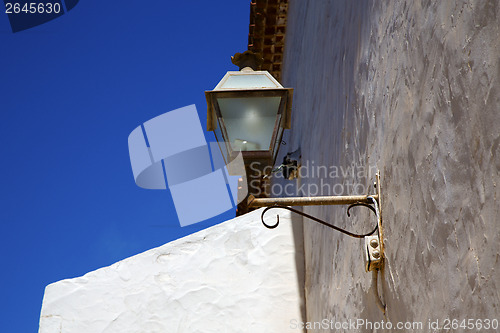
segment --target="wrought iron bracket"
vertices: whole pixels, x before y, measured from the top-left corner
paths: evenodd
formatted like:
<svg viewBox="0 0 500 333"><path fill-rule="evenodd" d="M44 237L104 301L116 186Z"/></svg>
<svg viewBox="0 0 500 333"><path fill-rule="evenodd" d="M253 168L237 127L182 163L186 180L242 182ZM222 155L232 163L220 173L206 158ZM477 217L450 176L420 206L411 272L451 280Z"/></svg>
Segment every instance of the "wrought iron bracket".
<svg viewBox="0 0 500 333"><path fill-rule="evenodd" d="M378 290L378 273L383 270L384 256L384 247L382 221L382 188L380 172L377 172L374 186L376 193L372 195L358 196L329 196L307 197L269 198L255 198L250 195L246 203L248 208L267 207L261 214L261 220L265 227L272 229L276 228L279 224L279 215L276 215L276 224L268 224L264 219L265 214L269 211L276 208L285 209L302 216L310 220L355 238L364 238L365 266L366 271L372 271L373 282L372 286L377 301L377 305L385 316L386 306L381 299ZM370 209L376 216L377 220L377 224L371 232L364 234L357 234L346 230L310 215L290 207L291 206L309 206L312 205L348 205L346 213L350 217L350 211L353 207L360 206Z"/></svg>
<svg viewBox="0 0 500 333"><path fill-rule="evenodd" d="M313 216L287 206L279 205L268 206L262 213L261 216L261 220L264 226L270 229L275 229L279 224L279 215L276 216L276 223L272 225L266 223L264 219L265 214L270 210L278 208L281 209L285 209L307 218L313 221L321 224L325 226L333 229L354 238L362 238L373 235L378 229L378 224L371 232L364 234L359 234L353 233L324 221ZM350 216L349 212L352 207L359 206L363 206L368 208L376 214L376 210L371 206L367 204L361 203L355 203L348 206L347 215ZM376 203L376 200L372 201Z"/></svg>
<svg viewBox="0 0 500 333"><path fill-rule="evenodd" d="M294 197L280 198L255 198L251 195L248 199L247 204L248 208L267 207L262 213L261 220L265 227L272 229L279 225L279 215L277 215L275 224L269 224L265 222L264 217L269 210L277 208L285 209L302 216L310 220L355 238L365 238L365 255L366 261L365 265L366 271L380 270L383 268L384 250L382 219L382 207L381 203L382 197L382 186L379 172L377 172L374 186L376 193L371 195L341 196ZM350 211L353 207L360 206L370 209L376 216L377 220L377 224L371 232L363 234L357 234L346 230L298 210L289 206L309 206L311 205L348 205L346 214L350 217ZM372 244L367 247L366 244Z"/></svg>

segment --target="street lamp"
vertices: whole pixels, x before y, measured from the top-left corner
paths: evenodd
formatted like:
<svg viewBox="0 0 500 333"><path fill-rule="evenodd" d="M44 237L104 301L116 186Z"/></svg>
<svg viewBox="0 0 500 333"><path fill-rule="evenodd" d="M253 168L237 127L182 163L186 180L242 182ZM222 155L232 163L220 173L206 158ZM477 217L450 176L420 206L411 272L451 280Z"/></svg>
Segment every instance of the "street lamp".
<svg viewBox="0 0 500 333"><path fill-rule="evenodd" d="M267 71L256 71L257 67L261 59L249 50L242 54L238 53L231 60L240 67L240 71L228 71L213 91L205 91L207 103L207 129L214 132L224 158L227 164L241 151L246 166L254 162L254 169L259 169L262 176L265 169L274 165L284 129L289 129L291 124L291 108L293 92L293 88L285 88Z"/></svg>
<svg viewBox="0 0 500 333"><path fill-rule="evenodd" d="M364 238L365 267L366 271L372 271L376 285L378 271L383 268L384 243L383 241L380 173L377 172L376 193L368 195L274 198L270 198L267 191L269 178L281 141L283 130L291 128L291 108L293 89L285 88L266 71L256 71L262 59L248 50L242 54L238 53L232 58L232 62L240 67L240 71L229 71L213 90L205 92L207 101L207 129L214 132L227 164L241 151L248 179L257 178L261 181L261 190L252 192L253 186L248 186L249 193L245 200L238 205L238 216L258 207L268 207L262 212L261 219L263 224L271 230L279 225L279 216L274 224L265 223L264 214L274 208L284 208L301 215L313 221L355 238ZM377 225L371 232L362 234L353 233L289 207L308 205L348 205L347 215L352 207L363 206L370 209L377 216ZM377 290L375 290L380 308L385 312L385 307L379 299Z"/></svg>

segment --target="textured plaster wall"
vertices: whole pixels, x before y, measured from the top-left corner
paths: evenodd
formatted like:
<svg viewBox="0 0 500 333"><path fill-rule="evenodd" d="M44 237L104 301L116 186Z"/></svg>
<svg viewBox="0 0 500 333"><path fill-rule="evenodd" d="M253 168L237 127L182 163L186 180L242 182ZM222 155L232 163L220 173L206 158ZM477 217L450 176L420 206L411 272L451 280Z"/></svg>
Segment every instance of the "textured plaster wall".
<svg viewBox="0 0 500 333"><path fill-rule="evenodd" d="M296 185L303 193L309 184L323 185L323 195L332 194L324 184L344 184L344 195L368 187L375 175L367 170L381 169L384 188L383 204L386 250L386 261L379 288L388 307L385 319L377 307L373 296L371 275L364 272L361 241L341 235L322 226L305 222L304 231L306 270L305 290L308 321L363 319L373 321L419 321L427 325L428 320L480 318L500 319L500 137L500 3L496 1L355 1L293 0L289 10L283 85L295 88L292 127L285 137L284 151L302 147L302 164L344 167L355 166L356 172L344 175L311 176L306 171ZM376 220L361 208L348 219L342 207L305 207L304 211L354 231L366 231ZM348 191L348 183L363 184ZM316 329L312 332L327 332L336 330Z"/></svg>
<svg viewBox="0 0 500 333"><path fill-rule="evenodd" d="M150 250L77 278L60 281L46 287L40 321L40 333L123 333L142 332L146 333L247 332L299 332L290 328L290 320L303 321L303 250L301 237L295 240L291 229L296 228L295 234L301 234L300 220L293 223L289 211L273 211L280 214L280 226L272 230L265 228L260 221L261 209Z"/></svg>

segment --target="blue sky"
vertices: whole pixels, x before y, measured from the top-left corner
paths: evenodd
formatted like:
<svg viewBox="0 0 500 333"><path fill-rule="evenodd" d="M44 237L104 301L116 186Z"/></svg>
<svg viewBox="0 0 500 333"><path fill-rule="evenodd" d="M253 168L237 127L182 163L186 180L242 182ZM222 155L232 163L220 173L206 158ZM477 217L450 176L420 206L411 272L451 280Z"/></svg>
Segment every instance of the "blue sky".
<svg viewBox="0 0 500 333"><path fill-rule="evenodd" d="M73 10L52 21L28 30L12 34L6 13L0 13L0 117L1 162L0 212L2 267L0 276L2 332L37 332L44 287L53 282L81 275L233 217L232 211L206 222L180 228L169 191L144 190L135 185L128 155L127 139L130 132L145 121L168 111L191 104L196 104L204 129L206 116L205 90L212 90L227 70L238 70L230 61L230 55L247 50L250 0L184 1L103 1L81 0Z"/></svg>

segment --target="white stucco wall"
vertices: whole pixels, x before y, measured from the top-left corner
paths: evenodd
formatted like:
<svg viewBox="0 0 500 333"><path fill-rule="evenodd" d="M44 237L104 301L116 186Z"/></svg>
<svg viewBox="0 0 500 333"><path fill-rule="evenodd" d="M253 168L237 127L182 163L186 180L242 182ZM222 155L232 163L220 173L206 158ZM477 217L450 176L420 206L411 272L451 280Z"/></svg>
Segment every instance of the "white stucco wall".
<svg viewBox="0 0 500 333"><path fill-rule="evenodd" d="M280 226L270 231L260 223L260 209L253 212L158 247L77 278L60 281L47 286L42 305L39 333L75 333L190 332L278 332L299 331L290 329L290 320L302 321L303 312L303 251L301 237L294 240L290 213L284 210L274 211L269 216L280 215ZM293 228L301 228L301 220L295 220Z"/></svg>
<svg viewBox="0 0 500 333"><path fill-rule="evenodd" d="M302 185L343 185L372 183L374 174L369 169L380 169L384 186L382 207L384 220L385 268L381 275L379 289L387 305L386 317L377 307L371 289L373 285L370 274L364 273L361 241L330 232L323 226L304 222L307 320L313 322L329 319L341 322L358 319L372 322L423 323L424 327L401 330L408 332L433 332L450 331L429 328L429 321L443 326L446 320L500 320L500 230L499 226L500 168L500 1L454 0L440 1L420 0L360 1L290 0L282 85L295 88L291 130L284 139L292 150L301 147L303 164L343 168L356 167L356 173L322 176L306 175L300 180ZM356 210L350 219L341 207L305 207L304 211L354 231L362 232L373 219L366 210ZM319 327L309 332L339 332L332 327ZM371 328L361 327L343 332L374 332ZM345 186L343 194L353 194L353 187ZM476 330L460 328L452 332L471 332ZM381 329L376 332L392 332L396 330Z"/></svg>

